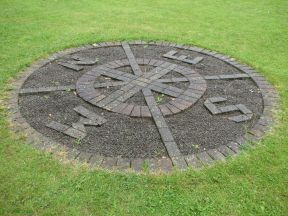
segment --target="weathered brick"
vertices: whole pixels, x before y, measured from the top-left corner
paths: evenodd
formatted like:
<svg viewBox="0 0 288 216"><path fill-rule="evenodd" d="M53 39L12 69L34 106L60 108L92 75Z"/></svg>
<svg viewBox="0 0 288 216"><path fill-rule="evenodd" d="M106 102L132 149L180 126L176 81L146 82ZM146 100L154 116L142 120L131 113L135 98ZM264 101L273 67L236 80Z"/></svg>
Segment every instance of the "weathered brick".
<svg viewBox="0 0 288 216"><path fill-rule="evenodd" d="M187 168L187 164L183 156L180 156L176 157L172 157L171 159L174 166L175 167L178 169L182 170Z"/></svg>
<svg viewBox="0 0 288 216"><path fill-rule="evenodd" d="M235 154L231 149L224 145L222 145L218 147L218 151L222 153L223 155L227 157L227 156L231 156Z"/></svg>
<svg viewBox="0 0 288 216"><path fill-rule="evenodd" d="M167 158L161 158L159 161L159 165L162 171L164 172L168 172L172 171L173 165L171 159Z"/></svg>
<svg viewBox="0 0 288 216"><path fill-rule="evenodd" d="M126 170L130 168L130 159L126 158L118 158L117 163L117 169L120 170Z"/></svg>
<svg viewBox="0 0 288 216"><path fill-rule="evenodd" d="M187 161L188 166L192 166L194 168L201 168L203 165L200 160L195 156L197 155L189 155L185 157L186 163Z"/></svg>
<svg viewBox="0 0 288 216"><path fill-rule="evenodd" d="M92 167L97 167L101 165L104 158L103 156L98 155L94 154L90 159L90 163Z"/></svg>
<svg viewBox="0 0 288 216"><path fill-rule="evenodd" d="M85 162L87 162L88 163L92 155L91 153L85 152L81 152L78 157L78 160Z"/></svg>
<svg viewBox="0 0 288 216"><path fill-rule="evenodd" d="M221 153L216 149L210 149L206 152L215 160L225 160L225 158L223 154Z"/></svg>
<svg viewBox="0 0 288 216"><path fill-rule="evenodd" d="M142 159L132 159L131 162L131 168L136 171L143 171L144 165L144 160Z"/></svg>
<svg viewBox="0 0 288 216"><path fill-rule="evenodd" d="M121 112L122 114L126 115L130 115L134 107L134 105L132 104L127 104L129 105L125 107Z"/></svg>
<svg viewBox="0 0 288 216"><path fill-rule="evenodd" d="M135 105L130 115L130 116L135 117L140 117L141 115L141 107L137 105Z"/></svg>
<svg viewBox="0 0 288 216"><path fill-rule="evenodd" d="M101 167L111 169L115 168L117 160L116 158L110 157L105 157L102 162L101 165Z"/></svg>
<svg viewBox="0 0 288 216"><path fill-rule="evenodd" d="M205 152L200 152L202 153L198 153L197 156L202 162L203 163L207 165L209 165L213 163L213 159Z"/></svg>

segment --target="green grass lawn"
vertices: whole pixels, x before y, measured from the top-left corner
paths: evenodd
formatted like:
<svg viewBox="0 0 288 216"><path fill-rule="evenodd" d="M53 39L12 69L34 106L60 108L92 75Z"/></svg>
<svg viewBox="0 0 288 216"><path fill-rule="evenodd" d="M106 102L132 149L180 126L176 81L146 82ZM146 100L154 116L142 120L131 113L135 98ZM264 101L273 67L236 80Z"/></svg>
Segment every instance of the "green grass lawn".
<svg viewBox="0 0 288 216"><path fill-rule="evenodd" d="M80 0L76 1L62 0L0 0L0 7L0 122L0 215L158 215L288 215L288 74L288 0L281 0L144 0L140 1L130 0ZM218 51L231 56L258 69L279 90L281 98L281 110L279 116L279 123L255 149L248 149L238 157L201 171L191 171L164 176L107 173L103 171L92 171L76 165L64 165L47 153L43 153L23 144L24 140L17 138L9 131L6 120L7 112L3 104L9 90L9 82L15 75L38 59L65 48L101 41L126 40L132 39L157 40L165 40L181 43L197 45Z"/></svg>

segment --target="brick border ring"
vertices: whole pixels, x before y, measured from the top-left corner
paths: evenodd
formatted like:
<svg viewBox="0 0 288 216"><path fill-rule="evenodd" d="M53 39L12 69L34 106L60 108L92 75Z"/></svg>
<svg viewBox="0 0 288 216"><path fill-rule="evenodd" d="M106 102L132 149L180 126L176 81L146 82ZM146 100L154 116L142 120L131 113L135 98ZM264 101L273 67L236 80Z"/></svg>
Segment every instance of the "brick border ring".
<svg viewBox="0 0 288 216"><path fill-rule="evenodd" d="M243 144L250 141L259 141L275 122L274 116L279 107L279 97L277 91L266 80L263 76L250 67L238 62L233 58L210 50L193 46L179 45L167 42L154 42L132 41L130 42L107 42L69 49L59 52L44 60L41 60L31 66L23 73L19 74L15 82L8 101L7 105L9 113L8 117L12 130L20 135L24 132L27 136L27 142L37 148L47 150L60 156L72 160L76 159L89 164L93 167L101 167L106 169L142 171L144 163L146 162L151 171L158 171L167 172L173 170L173 166L179 169L185 169L188 167L200 168L206 165L209 165L218 160L222 160L226 157L236 155L240 150ZM168 46L196 52L216 58L244 72L243 76L251 78L260 90L262 95L263 103L263 111L262 115L254 126L243 136L239 137L234 141L221 146L198 153L184 156L168 148L173 148L173 145L166 145L170 158L152 159L138 159L106 157L96 154L81 152L73 148L69 148L46 137L30 126L22 116L19 110L18 101L18 95L24 93L21 88L26 79L36 70L57 59L66 55L90 48L96 48L119 46L123 46L126 52L129 62L138 78L134 77L133 81L139 85L147 86L152 84L151 81L146 81L152 76L144 77L136 72L140 70L136 65L147 64L157 66L165 65L164 70L170 67L177 70L189 80L188 95L196 93L194 97L186 97L185 92L177 95L177 101L182 104L181 110L186 109L196 102L206 90L206 82L199 74L187 68L183 67L178 68L173 64L161 61L150 59L137 59L129 58L129 45L143 45ZM90 84L94 82L95 76L98 76L98 72L105 73L109 73L105 68L115 69L120 66L129 64L127 60L118 60L95 68L82 76L78 81L76 85L77 91L81 98L90 103L115 112L121 112L112 108L115 104L110 107L106 107L106 104L99 105L97 99L109 96L101 96L99 91ZM205 101L205 105L212 113L217 111L213 106L213 102L223 101L223 98L219 97ZM250 113L242 107L238 107L244 114L244 118L249 117ZM166 104L160 108L163 115L168 115L172 113L165 110ZM149 101L149 89L142 92L147 95L148 101L153 110L153 101ZM175 53L171 52L166 55L172 59ZM120 99L117 103L116 107L124 103ZM138 112L130 115L136 117L140 116ZM211 76L205 79L215 79ZM198 85L195 90L195 85Z"/></svg>

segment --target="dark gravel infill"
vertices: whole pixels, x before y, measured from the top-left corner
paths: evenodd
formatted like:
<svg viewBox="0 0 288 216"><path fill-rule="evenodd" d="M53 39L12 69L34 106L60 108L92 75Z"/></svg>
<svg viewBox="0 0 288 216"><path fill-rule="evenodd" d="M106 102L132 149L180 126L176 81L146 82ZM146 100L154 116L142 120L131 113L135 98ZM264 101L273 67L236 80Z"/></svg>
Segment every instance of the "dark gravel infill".
<svg viewBox="0 0 288 216"><path fill-rule="evenodd" d="M90 104L79 98L74 90L63 91L22 95L19 98L19 106L22 115L32 127L46 136L68 146L73 147L85 152L98 153L104 156L115 157L142 158L156 158L168 156L156 126L152 118L132 117L108 111ZM255 123L263 111L263 104L261 95L257 87L251 79L233 79L231 80L207 80L207 90L200 100L191 107L178 114L165 117L167 123L182 154L185 155L216 147L234 140L248 131ZM74 85L81 76L97 66L116 60L126 59L125 53L121 46L105 48L91 48L65 57L52 62L36 71L27 79L22 88L31 88L70 85ZM212 75L244 73L218 59L191 51L165 46L145 45L130 45L131 49L136 58L157 59L191 68L203 76ZM46 127L47 123L53 120L69 126L79 120L79 115L72 109L80 105L104 117L108 121L100 126L85 126L88 135L79 142L73 138ZM236 104L243 104L253 112L253 116L250 121L237 123L227 119L227 117L242 114L238 112L233 112L226 114L213 115L204 107L204 101L208 98L218 96L225 97L228 101L217 104L217 107ZM94 65L83 66L84 70L76 71L60 66L58 62L67 61L76 56L90 60L98 59L98 63ZM191 65L180 61L164 58L162 55L172 50L178 51L177 56L184 55L191 59L198 57L204 57L203 61L195 65ZM146 107L145 97L139 92L125 102ZM153 92L157 104L164 104L175 99L172 97ZM121 88L121 85L107 88L101 88L101 94L108 95ZM188 83L183 82L167 84L184 90L188 87ZM162 77L166 79L184 77L178 73L173 71ZM96 79L95 83L118 80L102 76ZM128 73L133 73L131 67L125 66L116 70ZM142 71L148 72L154 67L141 64Z"/></svg>
<svg viewBox="0 0 288 216"><path fill-rule="evenodd" d="M155 157L165 155L165 149L162 143L156 127L151 118L131 118L127 116L114 113L84 103L82 99L78 98L71 92L56 92L58 93L53 93L37 95L33 95L22 97L20 101L21 107L21 111L30 124L43 134L69 146L73 146L78 149L93 153L98 152L106 156L115 156L132 157L136 155L138 157ZM72 109L80 104L82 104L86 108L102 116L108 120L106 123L99 127L90 126L86 126L88 135L82 140L80 144L76 144L75 139L48 128L44 125L52 120L60 121L60 123L69 125L78 121L79 117L77 113Z"/></svg>
<svg viewBox="0 0 288 216"><path fill-rule="evenodd" d="M257 119L259 118L262 112L262 100L256 86L254 86L253 82L248 80L236 80L232 81L209 81L207 90L204 96L191 108L177 115L166 118L173 133L175 139L179 147L183 154L206 150L210 148L214 148L220 145L226 144L230 141L234 141L235 138L245 134L249 128L255 124ZM242 113L238 112L233 112L230 114L211 115L209 111L202 106L206 98L213 97L219 95L223 96L229 100L218 105L222 106L234 104L245 104L254 114L253 119L245 123L236 123L227 119L228 116L233 116Z"/></svg>

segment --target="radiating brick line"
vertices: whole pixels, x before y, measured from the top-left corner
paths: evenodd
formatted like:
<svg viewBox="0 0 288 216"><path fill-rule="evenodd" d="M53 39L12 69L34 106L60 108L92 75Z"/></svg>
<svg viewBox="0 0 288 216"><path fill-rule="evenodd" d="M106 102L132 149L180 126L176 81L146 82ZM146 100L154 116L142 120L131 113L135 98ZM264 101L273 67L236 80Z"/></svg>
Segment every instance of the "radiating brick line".
<svg viewBox="0 0 288 216"><path fill-rule="evenodd" d="M135 58L128 43L124 42L123 41L122 46L125 52L130 64L133 71L136 75L141 75L142 73L142 72L138 64L137 63Z"/></svg>
<svg viewBox="0 0 288 216"><path fill-rule="evenodd" d="M124 85L128 83L126 80L126 82L124 81L110 81L106 82L100 83L95 83L94 86L94 88L103 88L112 87Z"/></svg>
<svg viewBox="0 0 288 216"><path fill-rule="evenodd" d="M27 88L21 89L19 93L20 95L27 94L41 93L57 91L62 91L75 90L76 88L76 86L74 85L70 85L66 86L60 86L48 87L32 88Z"/></svg>
<svg viewBox="0 0 288 216"><path fill-rule="evenodd" d="M221 75L209 75L202 77L206 80L218 80L235 79L250 78L250 76L246 74L223 74ZM166 83L183 82L187 82L191 80L196 80L200 78L192 78L189 80L185 77L174 77L172 78L158 79L157 82L162 83Z"/></svg>
<svg viewBox="0 0 288 216"><path fill-rule="evenodd" d="M157 127L163 142L168 153L174 165L179 168L185 168L187 165L183 157L181 157L181 153L166 122L162 113L158 106L152 93L151 89L143 87L142 92L145 98L147 104L150 110L152 116ZM124 43L126 44L122 44L124 50L131 65L133 72L137 75L141 75L143 74L128 44ZM165 74L172 70L176 66L172 65L168 65L168 67L161 70L155 75L153 69L146 77L150 81L158 79ZM180 157L183 160L179 160Z"/></svg>

